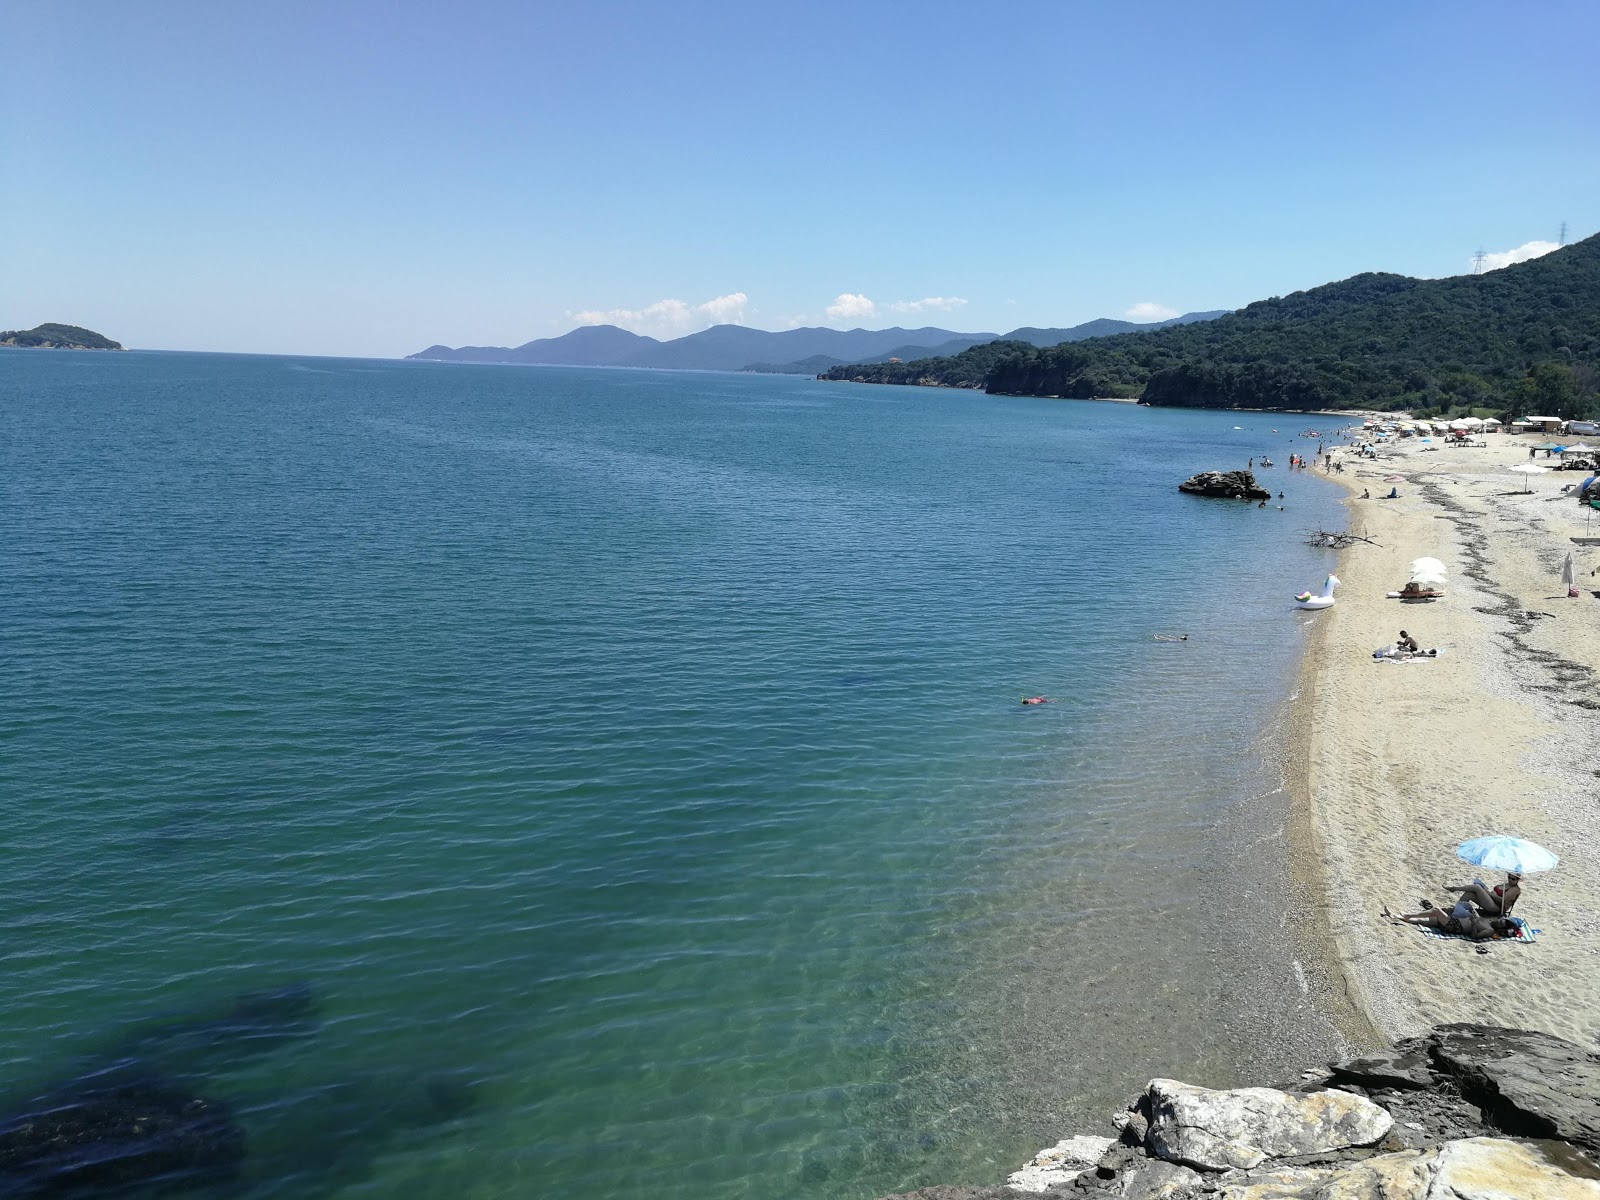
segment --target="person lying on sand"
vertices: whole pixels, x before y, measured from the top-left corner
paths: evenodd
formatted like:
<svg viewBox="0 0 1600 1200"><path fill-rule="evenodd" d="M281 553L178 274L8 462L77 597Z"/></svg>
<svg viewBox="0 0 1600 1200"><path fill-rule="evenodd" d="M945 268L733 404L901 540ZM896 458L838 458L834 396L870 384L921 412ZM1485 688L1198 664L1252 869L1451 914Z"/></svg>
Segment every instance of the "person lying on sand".
<svg viewBox="0 0 1600 1200"><path fill-rule="evenodd" d="M1488 916L1507 917L1520 895L1520 875L1508 874L1507 884L1503 887L1498 885L1491 891L1479 881L1463 886L1449 886L1444 890L1460 893L1463 901L1470 901Z"/></svg>
<svg viewBox="0 0 1600 1200"><path fill-rule="evenodd" d="M1417 913L1401 915L1398 920L1404 923L1437 928L1443 932L1467 937L1474 941L1487 941L1497 937L1516 937L1516 926L1512 921L1501 918L1489 918L1474 913L1471 904L1459 904L1449 913L1437 908L1426 908Z"/></svg>

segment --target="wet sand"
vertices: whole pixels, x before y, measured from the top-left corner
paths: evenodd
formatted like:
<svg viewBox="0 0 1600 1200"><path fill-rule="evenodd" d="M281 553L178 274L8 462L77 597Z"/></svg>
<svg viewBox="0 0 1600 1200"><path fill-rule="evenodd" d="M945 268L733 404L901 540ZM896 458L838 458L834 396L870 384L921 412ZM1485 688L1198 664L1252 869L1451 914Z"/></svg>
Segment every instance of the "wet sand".
<svg viewBox="0 0 1600 1200"><path fill-rule="evenodd" d="M1559 492L1588 473L1515 474L1508 467L1528 461L1529 437L1489 435L1483 448L1430 450L1412 438L1380 451L1376 461L1344 454L1350 529L1374 540L1339 553L1337 605L1300 618L1312 625L1298 699L1290 713L1290 784L1295 804L1294 868L1311 910L1298 915L1314 937L1332 939L1334 1004L1365 1017L1380 1036L1398 1039L1444 1021L1481 1020L1548 1031L1592 1046L1600 1032L1600 856L1592 847L1600 821L1600 609L1600 547L1573 544L1572 536L1600 536L1600 516ZM1505 878L1461 863L1453 854L1459 842L1490 832L1527 836L1562 856L1556 871L1527 878L1516 913L1544 931L1535 945L1493 944L1485 955L1468 942L1431 939L1380 914L1416 911L1421 898L1448 905L1445 885ZM1439 557L1450 571L1444 599L1408 604L1384 595L1404 585L1412 558ZM1437 660L1396 664L1374 661L1373 649L1393 644L1402 628L1442 654ZM1579 571L1580 598L1569 600L1559 572L1569 550ZM1362 488L1382 496L1394 486L1397 500L1361 499Z"/></svg>

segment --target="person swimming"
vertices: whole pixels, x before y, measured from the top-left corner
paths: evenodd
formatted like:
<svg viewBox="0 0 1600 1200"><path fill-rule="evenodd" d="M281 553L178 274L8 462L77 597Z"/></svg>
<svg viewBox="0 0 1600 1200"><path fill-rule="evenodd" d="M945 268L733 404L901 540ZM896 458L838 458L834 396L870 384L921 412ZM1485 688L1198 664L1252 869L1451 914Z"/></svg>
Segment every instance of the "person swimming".
<svg viewBox="0 0 1600 1200"><path fill-rule="evenodd" d="M1051 702L1050 698L1045 696L1041 696L1025 697L1021 699L1021 705L1026 706L1044 705Z"/></svg>
<svg viewBox="0 0 1600 1200"><path fill-rule="evenodd" d="M1185 634L1180 635L1160 634L1154 634L1154 640L1160 642L1185 642L1189 639L1189 635Z"/></svg>

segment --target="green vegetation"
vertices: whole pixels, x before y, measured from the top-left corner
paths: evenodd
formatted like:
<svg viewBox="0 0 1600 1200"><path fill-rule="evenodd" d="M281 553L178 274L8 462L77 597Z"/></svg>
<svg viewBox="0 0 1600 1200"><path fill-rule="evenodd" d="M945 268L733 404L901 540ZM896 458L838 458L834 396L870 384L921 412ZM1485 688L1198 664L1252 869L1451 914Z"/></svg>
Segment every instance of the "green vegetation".
<svg viewBox="0 0 1600 1200"><path fill-rule="evenodd" d="M973 346L954 356L922 358L900 363L887 362L837 366L818 377L826 379L881 383L894 383L977 388L983 387L988 373L1005 360L1038 350L1025 341L998 340Z"/></svg>
<svg viewBox="0 0 1600 1200"><path fill-rule="evenodd" d="M831 369L822 378L987 388L992 393L1070 397L1136 396L1153 405L1318 411L1354 407L1452 412L1474 409L1571 417L1600 416L1600 235L1540 258L1486 274L1430 280L1371 273L1254 305L1211 321L1088 340L1041 349L1021 343L989 343L952 357L900 364L849 365Z"/></svg>
<svg viewBox="0 0 1600 1200"><path fill-rule="evenodd" d="M37 348L52 348L114 350L123 350L122 346L98 333L81 327L55 323L46 323L25 331L0 331L0 345Z"/></svg>

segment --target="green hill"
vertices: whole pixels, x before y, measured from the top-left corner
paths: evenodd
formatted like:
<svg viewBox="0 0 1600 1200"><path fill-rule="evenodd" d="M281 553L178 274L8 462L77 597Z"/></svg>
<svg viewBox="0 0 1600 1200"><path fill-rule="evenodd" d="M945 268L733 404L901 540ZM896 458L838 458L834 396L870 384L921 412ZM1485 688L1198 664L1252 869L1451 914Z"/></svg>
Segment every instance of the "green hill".
<svg viewBox="0 0 1600 1200"><path fill-rule="evenodd" d="M1600 241L1599 235L1537 259L1488 273L1431 280L1372 273L1252 305L1214 320L1143 333L1115 335L1046 348L979 346L953 357L908 363L840 366L824 378L977 387L1003 394L1073 397L1138 396L1147 403L1175 406L1320 410L1356 407L1437 410L1477 407L1502 411L1533 408L1561 416L1589 416L1600 410L1596 386L1600 355Z"/></svg>
<svg viewBox="0 0 1600 1200"><path fill-rule="evenodd" d="M50 348L116 350L124 349L120 344L88 329L71 325L52 323L46 323L25 331L0 331L0 345L36 348Z"/></svg>

